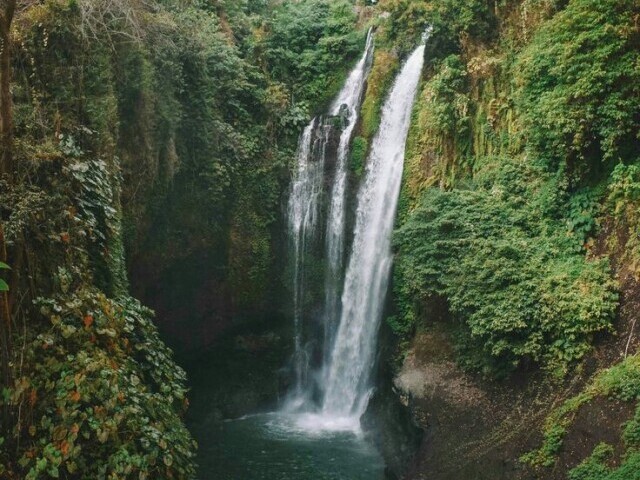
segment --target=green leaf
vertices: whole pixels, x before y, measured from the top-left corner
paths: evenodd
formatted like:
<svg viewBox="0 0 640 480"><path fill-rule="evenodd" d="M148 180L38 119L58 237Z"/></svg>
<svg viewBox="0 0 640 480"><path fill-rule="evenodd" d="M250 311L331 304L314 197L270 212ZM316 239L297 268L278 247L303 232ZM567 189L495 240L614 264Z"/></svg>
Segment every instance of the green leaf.
<svg viewBox="0 0 640 480"><path fill-rule="evenodd" d="M9 287L7 283L2 279L0 277L0 292L5 292L9 291Z"/></svg>
<svg viewBox="0 0 640 480"><path fill-rule="evenodd" d="M11 267L5 263L0 261L0 269L11 269Z"/></svg>

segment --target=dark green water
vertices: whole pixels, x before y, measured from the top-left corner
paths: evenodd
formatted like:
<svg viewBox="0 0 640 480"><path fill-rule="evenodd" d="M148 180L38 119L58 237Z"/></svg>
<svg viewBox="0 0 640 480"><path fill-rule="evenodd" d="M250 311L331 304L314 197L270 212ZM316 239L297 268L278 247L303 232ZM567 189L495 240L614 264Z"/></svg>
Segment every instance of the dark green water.
<svg viewBox="0 0 640 480"><path fill-rule="evenodd" d="M379 454L358 435L349 430L337 431L316 430L298 426L300 416L274 413L251 416L229 421L210 420L191 425L191 429L199 444L198 462L199 466L198 480L383 480L384 465Z"/></svg>

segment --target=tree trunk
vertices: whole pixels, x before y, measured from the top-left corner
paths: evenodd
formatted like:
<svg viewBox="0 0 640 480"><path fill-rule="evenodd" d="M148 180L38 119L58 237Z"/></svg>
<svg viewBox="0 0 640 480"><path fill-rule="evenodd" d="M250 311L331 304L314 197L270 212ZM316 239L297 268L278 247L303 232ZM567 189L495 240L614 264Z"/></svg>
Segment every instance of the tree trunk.
<svg viewBox="0 0 640 480"><path fill-rule="evenodd" d="M12 383L12 378L10 365L11 355L11 319L9 299L7 292L0 292L0 360L1 364L0 373L2 375L0 387L9 388ZM2 223L0 223L0 261L6 262L7 258L6 245ZM2 422L3 428L8 430L10 426L10 413L9 406L3 402L2 415Z"/></svg>
<svg viewBox="0 0 640 480"><path fill-rule="evenodd" d="M0 176L6 176L12 182L13 172L13 120L12 101L10 89L11 73L11 26L16 6L16 0L1 0L0 17L0 150ZM12 374L10 365L11 355L11 312L9 296L6 292L0 292L0 359L2 363L0 367L1 381L0 387L9 388L12 384ZM0 261L7 262L7 255L2 218L0 218ZM3 404L2 421L3 428L10 429L10 414L9 405Z"/></svg>
<svg viewBox="0 0 640 480"><path fill-rule="evenodd" d="M3 7L0 13L0 143L2 147L2 151L0 157L0 174L5 174L11 177L13 173L13 122L12 101L10 89L11 73L11 26L16 5L16 0L2 0Z"/></svg>

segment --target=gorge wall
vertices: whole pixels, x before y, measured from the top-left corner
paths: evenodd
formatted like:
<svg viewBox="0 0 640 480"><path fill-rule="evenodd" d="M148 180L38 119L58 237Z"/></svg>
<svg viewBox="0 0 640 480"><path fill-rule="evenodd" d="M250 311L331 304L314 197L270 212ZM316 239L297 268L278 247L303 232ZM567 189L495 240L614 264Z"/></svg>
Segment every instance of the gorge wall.
<svg viewBox="0 0 640 480"><path fill-rule="evenodd" d="M426 22L434 29L425 55L428 65L409 140L396 241L395 308L387 323L398 336L395 387L427 434L408 478L602 479L636 478L638 373L637 366L638 333L635 321L638 289L635 253L638 199L635 193L640 112L635 81L639 51L638 2L565 1L469 2L379 2L388 15L383 28L397 45L409 44Z"/></svg>
<svg viewBox="0 0 640 480"><path fill-rule="evenodd" d="M205 2L117 2L48 0L21 3L2 53L10 46L13 117L12 171L0 180L0 269L2 299L3 373L0 478L78 478L78 473L119 478L192 478L195 447L182 421L187 404L187 379L165 343L174 348L195 382L208 378L212 388L192 411L215 405L213 416L230 417L274 405L291 381L293 322L284 213L299 134L310 118L326 109L362 51L369 26L376 30L376 47L348 160L350 182L359 183L392 81L428 26L431 32L407 147L394 246L394 273L377 354L379 386L364 420L371 432L397 432L386 445L376 438L394 474L411 479L511 479L632 480L640 469L639 265L640 191L640 3L636 0L423 0L261 2L229 0ZM425 431L421 444L414 445L416 425ZM156 318L131 295L157 310Z"/></svg>

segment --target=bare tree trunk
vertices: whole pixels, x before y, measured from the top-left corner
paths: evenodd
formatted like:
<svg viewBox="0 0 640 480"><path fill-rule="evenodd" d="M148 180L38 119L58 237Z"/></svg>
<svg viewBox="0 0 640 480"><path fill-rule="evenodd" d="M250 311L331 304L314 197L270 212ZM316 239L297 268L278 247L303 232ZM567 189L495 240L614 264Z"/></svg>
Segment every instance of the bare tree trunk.
<svg viewBox="0 0 640 480"><path fill-rule="evenodd" d="M1 365L0 372L2 376L0 386L7 388L12 384L12 377L10 365L11 355L11 320L9 296L7 292L0 292L0 359ZM6 245L2 223L0 223L0 261L6 262L7 258ZM10 413L8 405L3 404L2 413L2 422L3 428L10 429Z"/></svg>
<svg viewBox="0 0 640 480"><path fill-rule="evenodd" d="M2 9L0 11L0 143L2 150L0 157L0 174L5 174L11 177L13 172L13 120L12 101L10 89L11 73L11 36L10 32L16 5L16 0L1 0Z"/></svg>
<svg viewBox="0 0 640 480"><path fill-rule="evenodd" d="M16 0L0 0L0 146L2 150L0 154L0 175L7 175L11 181L13 174L13 120L12 101L10 89L11 73L11 28L16 6ZM6 292L0 292L0 359L2 363L0 370L2 383L0 386L7 388L12 384L12 374L10 365L11 353L11 312L9 296ZM7 262L7 253L3 227L0 219L0 261ZM10 428L10 413L8 405L4 405L2 413L2 424L6 429Z"/></svg>

